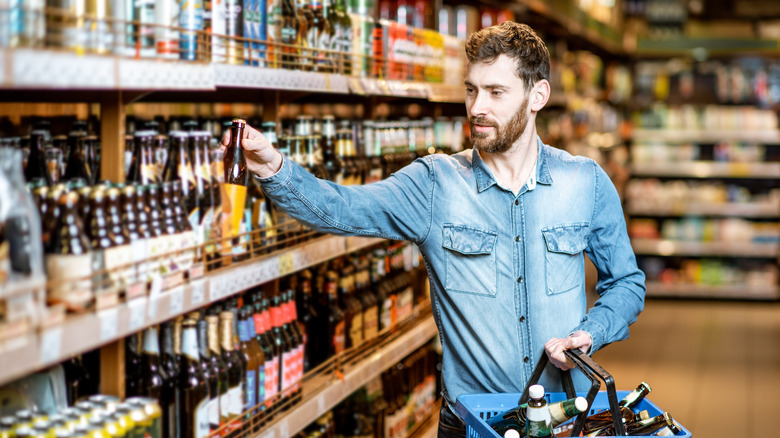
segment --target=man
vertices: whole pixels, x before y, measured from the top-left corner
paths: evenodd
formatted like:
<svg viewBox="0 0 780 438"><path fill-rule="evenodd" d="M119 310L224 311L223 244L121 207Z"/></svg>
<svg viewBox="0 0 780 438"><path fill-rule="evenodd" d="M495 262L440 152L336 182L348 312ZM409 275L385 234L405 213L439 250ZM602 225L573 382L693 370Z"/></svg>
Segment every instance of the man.
<svg viewBox="0 0 780 438"><path fill-rule="evenodd" d="M250 170L256 174L268 196L287 212L312 227L325 232L412 241L420 246L429 274L434 315L443 347L443 402L438 436L464 436L464 424L452 409L459 394L522 391L542 351L546 351L552 364L562 369L570 369L562 350L578 348L591 353L611 342L628 338L628 328L644 307L644 276L637 266L628 238L620 201L611 181L596 162L544 145L536 134L535 119L550 97L548 49L527 25L508 22L474 33L465 45L469 63L465 79L466 105L474 148L451 156L435 155L423 157L381 182L359 187L345 187L317 179L273 149L257 130L249 129L243 144ZM598 270L598 302L586 313L583 252L587 254ZM558 374L550 367L539 382L549 391L562 391ZM581 389L584 376L574 376Z"/></svg>

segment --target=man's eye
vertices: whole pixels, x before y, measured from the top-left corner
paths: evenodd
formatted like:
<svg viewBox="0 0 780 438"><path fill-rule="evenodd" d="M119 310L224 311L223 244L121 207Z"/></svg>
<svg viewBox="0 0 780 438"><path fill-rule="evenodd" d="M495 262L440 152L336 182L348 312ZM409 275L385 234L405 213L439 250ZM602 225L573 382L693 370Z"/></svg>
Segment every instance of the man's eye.
<svg viewBox="0 0 780 438"><path fill-rule="evenodd" d="M503 94L503 91L498 90L494 90L490 93L494 96L499 96Z"/></svg>
<svg viewBox="0 0 780 438"><path fill-rule="evenodd" d="M472 88L468 88L467 86L466 91L467 94L472 94L474 93L474 89Z"/></svg>

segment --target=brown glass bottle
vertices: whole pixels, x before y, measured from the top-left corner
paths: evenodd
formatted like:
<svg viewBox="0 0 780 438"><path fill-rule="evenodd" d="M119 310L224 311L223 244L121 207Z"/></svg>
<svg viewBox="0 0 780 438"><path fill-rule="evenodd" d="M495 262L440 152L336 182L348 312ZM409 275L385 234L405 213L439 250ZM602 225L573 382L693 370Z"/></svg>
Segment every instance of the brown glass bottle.
<svg viewBox="0 0 780 438"><path fill-rule="evenodd" d="M149 154L148 146L152 143L153 134L147 131L137 131L133 137L133 151L131 160L126 177L126 181L137 184L144 185L150 184L154 181L152 169L153 170L152 158Z"/></svg>
<svg viewBox="0 0 780 438"><path fill-rule="evenodd" d="M178 373L177 355L174 350L174 321L168 321L161 324L161 329L160 338L162 346L161 365L163 369L168 376L175 377Z"/></svg>
<svg viewBox="0 0 780 438"><path fill-rule="evenodd" d="M183 195L188 213L188 218L195 234L195 244L203 245L210 240L211 229L213 222L213 216L210 174L203 156L202 140L208 142L208 133L204 136L202 132L194 131L188 135L189 154L193 170L194 190L189 196ZM207 248L203 248L207 259L209 260Z"/></svg>
<svg viewBox="0 0 780 438"><path fill-rule="evenodd" d="M283 329L286 333L292 345L292 353L290 357L289 371L288 378L289 382L290 394L295 400L301 397L301 387L300 382L303 376L303 358L305 346L303 336L299 329L296 313L295 302L295 289L297 286L295 280L298 278L294 276L287 276L285 281L281 281L280 294L280 298L282 311L282 315L284 322Z"/></svg>
<svg viewBox="0 0 780 438"><path fill-rule="evenodd" d="M226 367L227 381L228 385L227 396L227 404L220 403L220 411L221 422L226 423L228 432L240 429L242 420L240 416L243 411L243 390L244 371L239 354L234 348L233 333L233 313L230 311L222 311L219 316L220 320L220 343L222 351L222 357Z"/></svg>
<svg viewBox="0 0 780 438"><path fill-rule="evenodd" d="M341 159L336 153L336 126L334 116L327 115L322 117L322 130L320 147L322 155L322 165L325 173L330 181L340 183L339 176L344 165Z"/></svg>
<svg viewBox="0 0 780 438"><path fill-rule="evenodd" d="M171 436L170 432L174 429L170 426L175 417L175 401L172 396L175 390L174 376L168 375L162 366L157 329L154 325L144 330L140 366L138 374L137 390L135 395L150 397L158 400L162 413L163 436Z"/></svg>
<svg viewBox="0 0 780 438"><path fill-rule="evenodd" d="M641 382L635 389L628 394L619 402L618 407L623 418L623 422L627 424L635 421L637 415L633 412L633 408L652 390L646 382ZM606 410L587 417L583 429L583 433L587 435L605 427L612 425L613 421L610 410Z"/></svg>
<svg viewBox="0 0 780 438"><path fill-rule="evenodd" d="M93 297L90 276L92 272L91 247L89 240L84 232L82 220L77 210L78 202L78 194L74 192L69 192L60 196L58 203L59 214L53 227L50 239L44 250L47 276L53 285L47 297L48 301L55 303L64 303L67 309L73 311L83 311L91 305Z"/></svg>
<svg viewBox="0 0 780 438"><path fill-rule="evenodd" d="M357 266L358 268L355 279L356 291L356 296L361 302L363 309L363 340L367 341L376 337L378 332L378 302L376 296L371 288L369 260L366 256L362 256L359 261Z"/></svg>
<svg viewBox="0 0 780 438"><path fill-rule="evenodd" d="M324 286L327 295L328 305L327 332L329 336L329 347L327 357L331 357L344 351L346 344L345 317L345 313L339 304L338 295L338 275L334 270L329 270L326 274L326 278Z"/></svg>
<svg viewBox="0 0 780 438"><path fill-rule="evenodd" d="M171 203L173 207L174 214L179 232L178 246L176 249L178 252L175 260L178 268L184 272L188 272L194 261L195 241L195 233L189 221L186 213L186 209L182 202L181 193L181 181L175 179L172 183L171 194Z"/></svg>
<svg viewBox="0 0 780 438"><path fill-rule="evenodd" d="M304 349L302 369L304 373L317 366L316 344L325 340L321 338L318 328L320 315L318 314L312 293L313 275L310 269L305 269L298 274L295 304L296 308L297 323L304 342Z"/></svg>
<svg viewBox="0 0 780 438"><path fill-rule="evenodd" d="M344 326L346 338L345 348L349 348L356 347L362 343L363 335L363 310L362 305L358 299L354 296L355 276L355 269L354 264L346 259L340 273L338 293L341 307L344 309Z"/></svg>
<svg viewBox="0 0 780 438"><path fill-rule="evenodd" d="M212 433L224 425L221 415L221 407L223 403L227 406L229 402L228 395L228 383L227 368L222 358L222 354L219 339L219 310L217 306L211 306L207 311L206 321L207 325L208 358L212 369L212 374L216 381L217 386L216 399L210 400L209 415L210 428Z"/></svg>
<svg viewBox="0 0 780 438"><path fill-rule="evenodd" d="M25 179L28 183L37 178L44 178L46 185L52 185L52 176L47 165L44 151L45 133L41 131L33 131L30 135L30 143L29 154L27 159L27 163L24 169L24 175Z"/></svg>
<svg viewBox="0 0 780 438"><path fill-rule="evenodd" d="M221 186L218 177L212 170L212 166L209 146L210 134L204 131L198 133L196 146L201 152L201 157L202 161L201 170L204 180L209 183L204 187L211 206L210 215L203 217L204 228L208 226L207 231L203 231L207 236L205 249L208 262L207 267L208 270L216 269L221 266L221 258L219 254L219 243L222 236L222 201Z"/></svg>
<svg viewBox="0 0 780 438"><path fill-rule="evenodd" d="M140 345L140 333L133 333L125 339L125 359L126 377L125 381L126 387L126 393L127 397L140 395L140 374L142 370L142 355Z"/></svg>
<svg viewBox="0 0 780 438"><path fill-rule="evenodd" d="M92 170L89 165L88 157L85 148L85 143L86 133L82 132L72 132L68 137L68 141L70 149L66 164L65 171L62 181L70 181L78 179L82 180L88 185L94 183Z"/></svg>
<svg viewBox="0 0 780 438"><path fill-rule="evenodd" d="M223 188L222 211L227 219L229 225L228 229L229 237L233 238L230 242L231 248L223 248L223 255L232 254L235 259L242 259L246 254L246 246L236 238L242 231L242 224L246 202L247 188L249 172L246 166L246 161L241 143L243 139L246 122L241 119L234 119L230 127L231 139L229 146L225 150L223 161L224 175Z"/></svg>
<svg viewBox="0 0 780 438"><path fill-rule="evenodd" d="M209 396L207 383L203 378L200 368L196 325L195 321L188 319L182 323L181 353L178 359L179 365L179 370L175 392L176 418L176 438L190 438L206 436L209 432L208 409Z"/></svg>

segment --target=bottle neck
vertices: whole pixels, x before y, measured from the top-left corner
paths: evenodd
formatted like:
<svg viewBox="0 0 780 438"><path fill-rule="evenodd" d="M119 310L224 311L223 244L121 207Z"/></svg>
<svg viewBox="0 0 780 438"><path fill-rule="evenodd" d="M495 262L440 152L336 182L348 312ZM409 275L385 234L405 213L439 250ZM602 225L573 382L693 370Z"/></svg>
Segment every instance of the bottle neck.
<svg viewBox="0 0 780 438"><path fill-rule="evenodd" d="M146 329L144 333L143 344L143 351L145 355L159 356L160 353L157 329L153 326Z"/></svg>
<svg viewBox="0 0 780 438"><path fill-rule="evenodd" d="M221 354L220 347L218 328L218 317L214 316L207 319L208 329L208 347L211 353L217 355Z"/></svg>
<svg viewBox="0 0 780 438"><path fill-rule="evenodd" d="M220 339L221 347L225 352L229 352L233 351L233 324L232 317L230 318L220 317L221 330L221 334Z"/></svg>
<svg viewBox="0 0 780 438"><path fill-rule="evenodd" d="M196 328L193 326L189 326L183 329L181 345L182 350L181 354L189 359L195 361L199 360L197 337Z"/></svg>

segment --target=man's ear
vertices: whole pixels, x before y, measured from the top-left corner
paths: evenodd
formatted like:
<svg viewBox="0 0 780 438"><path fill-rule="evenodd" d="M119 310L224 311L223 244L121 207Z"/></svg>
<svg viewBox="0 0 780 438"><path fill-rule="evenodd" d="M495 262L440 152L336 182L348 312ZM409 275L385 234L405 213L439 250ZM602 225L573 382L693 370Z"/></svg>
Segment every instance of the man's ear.
<svg viewBox="0 0 780 438"><path fill-rule="evenodd" d="M551 91L549 82L545 79L542 79L534 84L529 97L530 109L535 112L539 111L545 106L549 99Z"/></svg>

